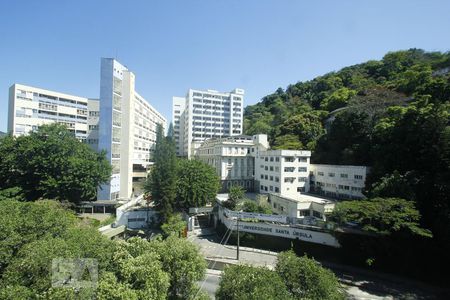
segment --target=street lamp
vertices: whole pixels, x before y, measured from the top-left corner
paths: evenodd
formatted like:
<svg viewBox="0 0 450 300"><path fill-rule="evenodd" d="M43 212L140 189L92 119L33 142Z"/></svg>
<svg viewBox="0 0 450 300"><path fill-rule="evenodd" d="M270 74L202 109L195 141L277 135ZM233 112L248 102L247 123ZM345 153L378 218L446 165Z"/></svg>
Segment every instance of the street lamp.
<svg viewBox="0 0 450 300"><path fill-rule="evenodd" d="M239 225L240 211L238 212L237 221L237 259L239 262L239 252L240 242Z"/></svg>

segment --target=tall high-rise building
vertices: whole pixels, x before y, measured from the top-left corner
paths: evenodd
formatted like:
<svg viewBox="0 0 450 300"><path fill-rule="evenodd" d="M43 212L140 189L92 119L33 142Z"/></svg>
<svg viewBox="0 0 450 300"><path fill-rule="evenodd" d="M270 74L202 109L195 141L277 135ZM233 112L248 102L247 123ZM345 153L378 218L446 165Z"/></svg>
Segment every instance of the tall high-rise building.
<svg viewBox="0 0 450 300"><path fill-rule="evenodd" d="M66 125L68 129L74 133L77 138L83 141L87 138L88 132L88 103L90 99L43 89L19 84L13 84L9 90L8 132L16 136L25 135L31 131L36 129L41 125L53 123L58 123Z"/></svg>
<svg viewBox="0 0 450 300"><path fill-rule="evenodd" d="M186 97L173 97L173 109L172 116L174 124L174 135L177 145L177 155L181 156L192 157L197 149L203 141L213 138L218 138L237 135L241 135L243 128L243 112L244 90L240 89L235 89L231 92L227 93L220 92L213 90L208 90L204 91L200 90L189 89Z"/></svg>
<svg viewBox="0 0 450 300"><path fill-rule="evenodd" d="M166 119L158 112L142 97L135 90L135 75L119 62L111 58L102 58L101 63L99 121L98 150L106 150L108 159L113 167L113 172L110 183L101 187L98 192L98 200L106 200L119 198L130 198L133 193L133 180L146 176L146 169L151 163L151 155L156 139L156 128L159 123L164 129L168 126Z"/></svg>

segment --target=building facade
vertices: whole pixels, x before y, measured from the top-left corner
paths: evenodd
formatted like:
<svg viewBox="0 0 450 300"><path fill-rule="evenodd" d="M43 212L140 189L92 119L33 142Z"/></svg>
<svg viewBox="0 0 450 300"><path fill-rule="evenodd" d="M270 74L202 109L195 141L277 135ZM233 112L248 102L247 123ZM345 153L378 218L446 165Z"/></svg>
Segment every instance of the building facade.
<svg viewBox="0 0 450 300"><path fill-rule="evenodd" d="M255 160L255 156L259 151L268 149L267 135L247 136L240 135L218 139L213 139L205 141L197 150L195 158L200 160L214 167L221 180L222 187L222 191L227 191L233 185L237 185L241 186L248 191L254 191Z"/></svg>
<svg viewBox="0 0 450 300"><path fill-rule="evenodd" d="M111 58L102 58L101 62L99 120L99 135L98 150L106 150L108 159L111 163L113 169L110 183L102 186L98 192L98 200L107 200L121 198L129 198L133 196L133 177L145 177L147 168L151 163L151 155L156 139L156 128L159 123L165 131L167 120L158 112L142 97L135 90L135 75L119 62Z"/></svg>
<svg viewBox="0 0 450 300"><path fill-rule="evenodd" d="M363 191L369 168L364 166L310 164L311 151L299 150L270 150L266 135L251 136L240 136L207 140L198 148L195 158L204 162L214 167L222 182L222 191L226 192L231 185L240 185L249 191L253 191L263 194L275 194L296 201L302 198L307 193L313 193L339 199L359 199L364 198Z"/></svg>
<svg viewBox="0 0 450 300"><path fill-rule="evenodd" d="M178 144L178 149L177 154L180 156L193 157L196 151L203 141L209 139L240 135L242 134L243 120L243 112L244 90L240 89L236 89L229 93L224 93L213 90L206 90L206 91L190 89L185 97L173 97L173 119L175 131L175 139Z"/></svg>
<svg viewBox="0 0 450 300"><path fill-rule="evenodd" d="M259 153L255 160L255 185L260 193L278 193L284 196L295 198L301 194L309 191L309 174L311 151L295 150L269 150L264 152Z"/></svg>
<svg viewBox="0 0 450 300"><path fill-rule="evenodd" d="M311 164L310 176L311 192L312 192L328 196L333 198L352 199L361 199L366 197L362 194L369 169L369 168L365 166L335 165Z"/></svg>
<svg viewBox="0 0 450 300"><path fill-rule="evenodd" d="M69 130L73 132L78 139L85 141L88 135L88 107L89 99L81 97L62 93L19 84L13 84L9 90L8 132L15 136L25 135L42 125L46 124L57 123L66 125Z"/></svg>

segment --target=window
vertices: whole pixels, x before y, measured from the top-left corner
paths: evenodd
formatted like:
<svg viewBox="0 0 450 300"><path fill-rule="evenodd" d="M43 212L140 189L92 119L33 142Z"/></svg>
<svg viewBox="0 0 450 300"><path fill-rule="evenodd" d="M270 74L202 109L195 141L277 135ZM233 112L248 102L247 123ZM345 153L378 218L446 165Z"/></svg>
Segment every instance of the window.
<svg viewBox="0 0 450 300"><path fill-rule="evenodd" d="M270 162L273 162L274 161L274 157L270 157Z"/></svg>
<svg viewBox="0 0 450 300"><path fill-rule="evenodd" d="M307 168L305 167L299 167L298 170L298 172L307 172Z"/></svg>
<svg viewBox="0 0 450 300"><path fill-rule="evenodd" d="M307 162L307 157L300 157L298 158L299 162Z"/></svg>
<svg viewBox="0 0 450 300"><path fill-rule="evenodd" d="M275 157L275 161L278 162L279 162L279 157Z"/></svg>
<svg viewBox="0 0 450 300"><path fill-rule="evenodd" d="M351 188L348 186L344 186L344 190L349 190Z"/></svg>
<svg viewBox="0 0 450 300"><path fill-rule="evenodd" d="M295 167L285 167L284 170L284 172L294 172L295 171Z"/></svg>
<svg viewBox="0 0 450 300"><path fill-rule="evenodd" d="M293 157L285 157L284 161L285 159L285 162L294 162L295 160L295 158Z"/></svg>
<svg viewBox="0 0 450 300"><path fill-rule="evenodd" d="M324 176L324 173L322 172L318 172L318 176Z"/></svg>
<svg viewBox="0 0 450 300"><path fill-rule="evenodd" d="M344 186L343 185L339 185L338 188L340 189L344 189Z"/></svg>
<svg viewBox="0 0 450 300"><path fill-rule="evenodd" d="M301 182L306 182L307 181L307 177L298 177L298 181Z"/></svg>
<svg viewBox="0 0 450 300"><path fill-rule="evenodd" d="M262 184L261 186L261 190L263 191L264 190L264 186Z"/></svg>
<svg viewBox="0 0 450 300"><path fill-rule="evenodd" d="M279 177L277 176L275 176L275 182L279 182Z"/></svg>
<svg viewBox="0 0 450 300"><path fill-rule="evenodd" d="M354 175L354 179L361 180L363 179L363 176L361 175Z"/></svg>
<svg viewBox="0 0 450 300"><path fill-rule="evenodd" d="M261 179L264 179L264 176L265 175L261 174Z"/></svg>
<svg viewBox="0 0 450 300"><path fill-rule="evenodd" d="M266 180L268 180L268 175L265 175L264 178Z"/></svg>
<svg viewBox="0 0 450 300"><path fill-rule="evenodd" d="M299 210L299 216L308 216L310 215L310 211L308 210Z"/></svg>
<svg viewBox="0 0 450 300"><path fill-rule="evenodd" d="M271 191L273 191L273 186L270 186L269 189Z"/></svg>
<svg viewBox="0 0 450 300"><path fill-rule="evenodd" d="M274 180L273 176L271 176L269 177L270 181L273 181Z"/></svg>
<svg viewBox="0 0 450 300"><path fill-rule="evenodd" d="M331 177L335 177L335 173L330 173L332 172L328 173L328 176Z"/></svg>
<svg viewBox="0 0 450 300"><path fill-rule="evenodd" d="M279 167L275 167L275 171L278 172L279 172Z"/></svg>
<svg viewBox="0 0 450 300"><path fill-rule="evenodd" d="M305 192L305 188L303 187L297 187L297 192Z"/></svg>
<svg viewBox="0 0 450 300"><path fill-rule="evenodd" d="M279 192L279 188L277 187L273 188L276 190L274 191L278 193Z"/></svg>
<svg viewBox="0 0 450 300"><path fill-rule="evenodd" d="M340 176L342 178L348 178L348 174L345 174L341 173Z"/></svg>
<svg viewBox="0 0 450 300"><path fill-rule="evenodd" d="M268 166L265 166L265 170L267 171L268 170Z"/></svg>
<svg viewBox="0 0 450 300"><path fill-rule="evenodd" d="M285 177L284 180L285 183L290 182L288 183L293 183L295 181L295 177Z"/></svg>
<svg viewBox="0 0 450 300"><path fill-rule="evenodd" d="M273 166L270 166L270 171L273 171L274 170Z"/></svg>
<svg viewBox="0 0 450 300"><path fill-rule="evenodd" d="M265 157L265 161L268 162L268 157Z"/></svg>

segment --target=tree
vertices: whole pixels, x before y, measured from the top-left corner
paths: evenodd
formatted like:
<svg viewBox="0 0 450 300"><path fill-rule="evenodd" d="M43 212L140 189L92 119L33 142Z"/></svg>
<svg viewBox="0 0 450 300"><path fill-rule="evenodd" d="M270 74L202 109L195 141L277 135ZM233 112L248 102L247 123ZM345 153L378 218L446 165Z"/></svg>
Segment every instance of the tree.
<svg viewBox="0 0 450 300"><path fill-rule="evenodd" d="M302 145L306 147L306 149L311 150L315 148L315 143L324 132L324 129L322 125L321 120L318 114L308 112L295 115L286 120L280 127L281 134L286 135L286 134L291 135L291 134L297 136Z"/></svg>
<svg viewBox="0 0 450 300"><path fill-rule="evenodd" d="M220 300L224 299L233 300L243 300L252 299L256 300L263 299L291 299L291 298L282 280L278 274L264 267L256 267L245 265L232 265L226 267L222 275L216 295L216 298Z"/></svg>
<svg viewBox="0 0 450 300"><path fill-rule="evenodd" d="M419 211L415 209L413 202L397 198L375 198L367 200L345 201L337 203L335 208L332 213L331 218L342 224L349 222L353 222L359 225L364 231L381 234L390 234L396 232L403 232L410 235L418 235L431 237L431 233L427 230L420 227L419 223L420 219L420 215Z"/></svg>
<svg viewBox="0 0 450 300"><path fill-rule="evenodd" d="M281 252L278 256L277 262L275 270L283 280L289 292L290 292L294 299L305 299L330 300L345 299L339 283L336 277L331 271L320 266L316 261L305 256L301 257L297 257L295 253L291 250L289 251Z"/></svg>
<svg viewBox="0 0 450 300"><path fill-rule="evenodd" d="M154 164L148 177L144 188L146 191L151 193L156 208L160 211L163 221L167 220L168 218L173 212L176 195L176 182L177 178L176 169L176 160L175 145L171 137L164 137L163 128L159 123L157 126L157 134L155 148L153 155Z"/></svg>
<svg viewBox="0 0 450 300"><path fill-rule="evenodd" d="M272 148L272 149L277 150L275 149L294 150L300 150L304 148L304 145L300 142L298 137L296 135L290 134L285 134L287 135L282 135L275 138Z"/></svg>
<svg viewBox="0 0 450 300"><path fill-rule="evenodd" d="M162 225L161 228L163 231L167 236L171 235L175 235L179 237L181 237L181 235L182 231L186 228L187 224L185 220L183 220L182 215L179 213L172 215L167 219L167 222Z"/></svg>
<svg viewBox="0 0 450 300"><path fill-rule="evenodd" d="M214 168L198 160L190 160L180 159L178 165L177 178L177 200L178 208L201 207L214 200L220 187L220 179L216 173Z"/></svg>
<svg viewBox="0 0 450 300"><path fill-rule="evenodd" d="M240 201L244 198L245 192L245 191L241 186L237 185L234 185L229 188L228 198L226 202L225 200L224 206L228 208L229 209L234 210L239 202Z"/></svg>
<svg viewBox="0 0 450 300"><path fill-rule="evenodd" d="M169 296L182 299L190 299L191 296L197 294L198 290L196 282L204 278L206 267L206 262L200 253L198 247L190 242L172 235L163 241L159 240L152 240L149 245L154 248L160 256L163 269L170 277Z"/></svg>
<svg viewBox="0 0 450 300"><path fill-rule="evenodd" d="M99 233L97 229L85 225L74 216L73 212L65 209L56 201L21 202L9 200L5 200L0 207L0 254L0 291L5 288L16 290L21 294L29 292L35 296L54 295L61 295L62 291L51 290L51 269L52 259L57 258L89 257L97 260L100 269L105 269L109 266L112 256L114 243Z"/></svg>
<svg viewBox="0 0 450 300"><path fill-rule="evenodd" d="M255 201L249 200L247 200L243 202L241 207L242 211L247 212L259 213L266 214L272 214L272 211L269 206L263 205L258 205Z"/></svg>
<svg viewBox="0 0 450 300"><path fill-rule="evenodd" d="M27 201L32 201L42 198L49 198L77 203L81 201L92 200L96 198L98 187L109 180L111 172L111 166L107 160L104 152L98 153L94 151L87 145L79 141L65 126L57 124L42 125L35 131L26 136L14 137L8 136L0 140L0 155L2 159L0 163L0 189L20 187Z"/></svg>

